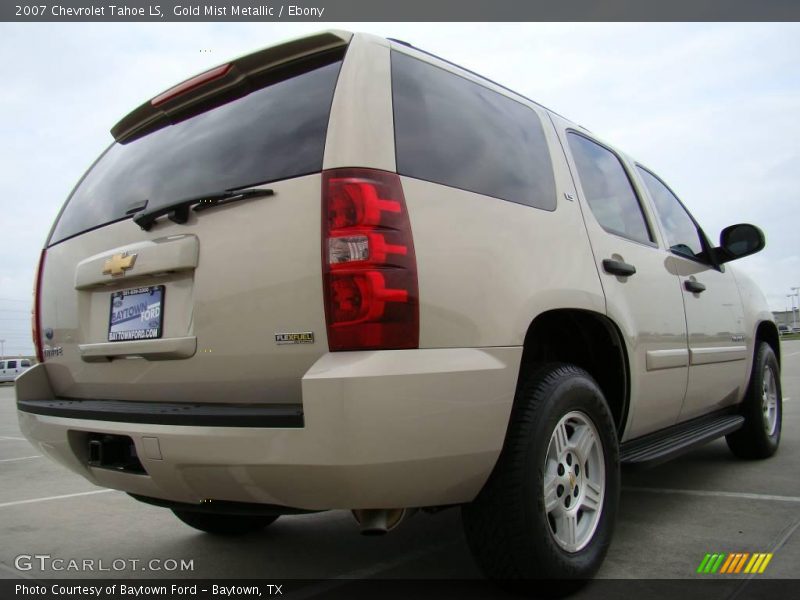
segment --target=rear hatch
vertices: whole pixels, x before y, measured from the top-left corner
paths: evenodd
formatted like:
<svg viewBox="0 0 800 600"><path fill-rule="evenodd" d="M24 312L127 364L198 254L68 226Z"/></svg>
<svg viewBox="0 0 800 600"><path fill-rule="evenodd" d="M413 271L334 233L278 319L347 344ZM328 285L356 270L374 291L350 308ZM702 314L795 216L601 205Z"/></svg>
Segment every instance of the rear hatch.
<svg viewBox="0 0 800 600"><path fill-rule="evenodd" d="M115 140L76 186L53 227L40 267L38 332L52 386L58 397L181 402L289 403L300 401L300 378L327 348L320 259L320 206L321 174L330 107L350 34L330 32L290 42L230 62L171 89L136 109L112 129Z"/></svg>

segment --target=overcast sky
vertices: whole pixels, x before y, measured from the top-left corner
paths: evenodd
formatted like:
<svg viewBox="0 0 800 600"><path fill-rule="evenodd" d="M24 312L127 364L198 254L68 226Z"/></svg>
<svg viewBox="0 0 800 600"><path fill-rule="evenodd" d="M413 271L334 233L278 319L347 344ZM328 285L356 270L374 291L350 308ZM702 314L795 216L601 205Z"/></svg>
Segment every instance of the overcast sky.
<svg viewBox="0 0 800 600"><path fill-rule="evenodd" d="M7 354L32 354L29 313L34 267L52 221L72 187L98 154L111 142L110 127L131 109L188 76L264 46L320 29L340 28L399 38L478 72L537 101L585 127L654 169L678 194L714 241L724 225L750 221L766 231L767 250L736 263L762 286L773 310L785 310L789 288L800 284L800 24L478 24L370 23L342 24L212 24L0 24L0 183L0 333Z"/></svg>

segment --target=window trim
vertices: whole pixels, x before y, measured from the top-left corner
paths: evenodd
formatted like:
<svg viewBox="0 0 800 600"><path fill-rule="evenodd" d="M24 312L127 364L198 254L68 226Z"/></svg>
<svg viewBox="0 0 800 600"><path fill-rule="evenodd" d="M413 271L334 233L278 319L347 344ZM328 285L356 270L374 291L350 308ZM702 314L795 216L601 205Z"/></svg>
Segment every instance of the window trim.
<svg viewBox="0 0 800 600"><path fill-rule="evenodd" d="M724 272L724 266L717 263L714 258L713 246L708 239L703 229L692 214L684 204L680 198L668 184L660 177L651 170L637 161L633 161L636 168L645 171L663 185L673 196L689 217L695 228L704 253L708 257L707 261L697 257L691 257L676 251L666 245L668 241L663 223L652 195L652 194L643 179L642 182L648 196L653 204L653 209L661 234L664 239L666 250L675 256L714 268L721 272Z"/></svg>
<svg viewBox="0 0 800 600"><path fill-rule="evenodd" d="M608 229L598 220L590 206L589 211L596 222L605 232L631 242L650 248L660 248L654 227L637 184L631 174L628 166L619 153L604 143L583 132L568 126L565 130L565 137L572 133L600 146L612 154L618 161L627 179L641 212L650 240L644 241L632 238L620 232ZM580 186L582 199L589 205L580 175L577 171L577 165L572 150L569 146L569 138L564 151L569 153L569 157L576 168L572 180L577 180Z"/></svg>

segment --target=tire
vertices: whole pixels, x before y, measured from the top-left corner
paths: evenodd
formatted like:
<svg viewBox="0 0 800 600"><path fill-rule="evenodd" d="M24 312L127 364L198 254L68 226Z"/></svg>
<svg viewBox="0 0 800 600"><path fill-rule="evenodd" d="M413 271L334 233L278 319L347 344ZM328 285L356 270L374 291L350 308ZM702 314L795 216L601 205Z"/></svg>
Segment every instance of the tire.
<svg viewBox="0 0 800 600"><path fill-rule="evenodd" d="M782 397L779 366L774 351L767 343L761 341L757 347L749 384L741 409L741 413L745 419L744 425L738 430L726 437L727 444L735 456L744 459L764 459L772 456L777 451L780 441L782 422Z"/></svg>
<svg viewBox="0 0 800 600"><path fill-rule="evenodd" d="M477 563L488 578L506 582L514 588L527 588L523 580L530 580L534 591L562 595L572 592L595 574L605 557L611 540L619 499L620 481L618 441L614 421L600 388L587 372L573 365L554 363L535 368L518 391L503 450L487 483L474 501L462 507L462 519L468 544ZM542 587L543 580L565 580L549 586ZM588 440L592 445L575 443ZM545 483L548 491L546 504Z"/></svg>
<svg viewBox="0 0 800 600"><path fill-rule="evenodd" d="M204 532L216 535L235 536L261 530L277 520L278 516L223 514L172 509L173 513L184 523L194 528Z"/></svg>

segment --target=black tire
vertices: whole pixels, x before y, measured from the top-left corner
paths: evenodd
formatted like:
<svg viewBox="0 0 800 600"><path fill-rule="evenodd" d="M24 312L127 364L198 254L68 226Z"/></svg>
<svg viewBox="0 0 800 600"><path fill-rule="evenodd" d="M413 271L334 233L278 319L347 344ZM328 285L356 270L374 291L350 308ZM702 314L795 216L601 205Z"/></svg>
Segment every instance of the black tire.
<svg viewBox="0 0 800 600"><path fill-rule="evenodd" d="M278 519L278 516L245 515L225 514L191 511L179 509L172 509L173 513L184 523L196 529L215 535L236 536L260 530L266 527Z"/></svg>
<svg viewBox="0 0 800 600"><path fill-rule="evenodd" d="M777 451L780 441L782 422L782 398L779 366L774 351L766 342L760 342L757 347L749 384L740 412L745 418L745 423L740 429L726 436L727 444L734 455L743 459L763 459L771 457ZM776 397L774 406L775 416L774 426L769 427L764 415L765 398L765 383L769 385L767 371L770 371Z"/></svg>
<svg viewBox="0 0 800 600"><path fill-rule="evenodd" d="M619 499L620 481L618 440L614 421L600 388L587 372L571 364L544 364L532 371L518 391L503 450L487 483L474 501L462 507L462 519L468 544L477 563L488 578L505 582L515 588L527 588L524 580L538 580L531 583L533 591L561 595L572 592L595 574L604 559L611 541ZM575 412L589 418L602 451L602 460L595 454L595 460L604 466L605 486L598 517L591 520L596 524L585 545L574 552L566 551L556 539L553 517L545 512L544 477L553 478L544 471L553 467L544 465L558 425ZM541 587L545 580L566 580L551 586ZM581 508L582 494L573 508ZM568 439L570 443L578 429L574 428ZM576 487L570 470L569 485ZM556 460L558 470L564 465Z"/></svg>

